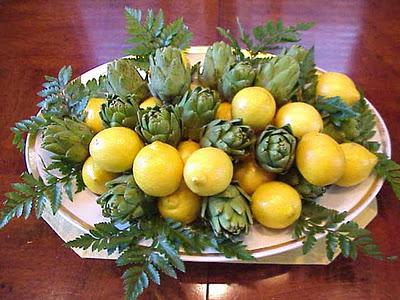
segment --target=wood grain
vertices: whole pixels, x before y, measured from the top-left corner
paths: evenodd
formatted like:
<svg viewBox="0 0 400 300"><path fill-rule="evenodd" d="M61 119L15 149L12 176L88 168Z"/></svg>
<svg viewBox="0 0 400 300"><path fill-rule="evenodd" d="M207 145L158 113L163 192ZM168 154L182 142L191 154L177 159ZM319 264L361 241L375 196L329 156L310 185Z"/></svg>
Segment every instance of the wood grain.
<svg viewBox="0 0 400 300"><path fill-rule="evenodd" d="M0 4L0 96L2 103L0 126L1 145L0 168L0 194L4 193L24 169L23 158L11 144L11 134L9 130L13 123L36 112L37 94L44 74L55 74L62 65L71 64L76 75L122 55L127 48L124 18L122 13L124 5L134 5L141 8L163 9L168 21L181 14L194 33L193 45L206 45L217 39L216 26L235 28L235 15L239 16L244 27L257 25L268 19L280 19L289 24L300 21L316 21L315 28L304 34L303 45L309 46L315 45L317 63L321 68L348 73L364 90L366 94L383 116L391 133L395 159L400 162L400 123L398 119L400 115L400 61L397 56L400 51L400 4L397 0L383 1L313 1L309 0L297 1L134 1L42 1L2 0ZM178 282L163 276L161 288L153 285L143 294L142 299L378 299L398 299L400 295L400 263L376 261L362 256L355 262L340 258L328 266L289 266L271 265L187 264L187 273L179 275ZM0 232L0 299L121 299L123 294L120 270L110 261L81 259L63 246L62 242L44 221L31 218L27 221L18 220L12 222ZM379 194L379 216L368 226L387 255L399 255L400 204L386 185Z"/></svg>

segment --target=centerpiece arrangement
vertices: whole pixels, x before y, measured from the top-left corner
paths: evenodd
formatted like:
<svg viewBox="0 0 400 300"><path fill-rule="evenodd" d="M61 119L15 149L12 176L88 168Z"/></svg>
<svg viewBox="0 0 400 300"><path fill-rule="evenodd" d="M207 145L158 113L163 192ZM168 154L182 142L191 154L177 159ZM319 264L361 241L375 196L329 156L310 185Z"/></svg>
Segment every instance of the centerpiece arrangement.
<svg viewBox="0 0 400 300"><path fill-rule="evenodd" d="M176 270L186 271L179 253L197 254L211 248L226 256L246 260L255 259L242 240L255 222L272 229L293 228L293 237L303 240L303 253L308 253L316 243L318 234L326 234L326 254L331 260L338 247L345 257L357 258L358 250L379 259L386 259L372 239L370 232L352 221L346 221L347 213L324 207L317 202L331 185L346 187L358 185L374 172L388 181L400 199L400 166L380 151L380 143L370 140L374 137L375 117L368 103L349 77L341 73L317 71L314 60L314 50L288 44L300 41L300 32L312 28L312 22L286 27L279 21L253 27L251 36L238 22L240 36L237 40L228 29L216 28L228 42L218 41L209 47L202 63L191 66L184 51L190 44L192 35L181 18L165 25L162 10L155 15L150 9L144 19L141 11L127 8L125 12L130 41L134 46L129 52L130 56L108 64L107 74L83 84L79 78L72 80L72 67L63 67L57 77L47 76L41 93L40 111L38 115L18 122L12 129L16 146L23 151L26 134L37 135L41 138L41 147L51 153L51 163L44 163L46 176L36 178L27 172L21 174L21 182L12 184L14 191L7 193L0 217L0 229L15 217L29 217L32 207L39 218L48 204L55 215L61 205L63 193L73 202L74 194L86 188L98 195L97 202L108 222L96 224L90 232L66 243L70 247L120 253L116 264L125 268L123 276L127 299L136 299L152 281L160 285L160 272L176 278Z"/></svg>

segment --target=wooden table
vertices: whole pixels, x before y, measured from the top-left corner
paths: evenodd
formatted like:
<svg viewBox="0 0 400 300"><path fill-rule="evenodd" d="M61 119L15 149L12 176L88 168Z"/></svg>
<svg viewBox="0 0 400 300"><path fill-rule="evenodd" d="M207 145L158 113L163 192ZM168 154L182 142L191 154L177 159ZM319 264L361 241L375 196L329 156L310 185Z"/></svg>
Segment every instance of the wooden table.
<svg viewBox="0 0 400 300"><path fill-rule="evenodd" d="M315 28L304 34L303 45L308 46L316 45L316 63L323 68L347 73L361 86L385 119L392 136L394 158L400 162L400 134L400 58L400 4L398 0L386 1L309 1L250 1L209 1L129 1L141 8L163 8L168 21L182 14L194 34L193 45L207 45L217 39L216 26L235 28L235 16L238 15L245 26L257 25L268 19L281 19L287 24L303 21L316 21ZM127 47L123 13L124 1L43 1L1 0L0 5L0 76L1 126L0 193L5 193L24 169L23 158L11 143L12 136L9 129L16 121L36 113L35 105L39 99L36 95L45 74L55 74L61 66L71 64L76 75L122 55ZM163 276L161 287L152 285L144 294L142 299L385 299L398 299L400 295L400 262L381 262L362 256L355 262L341 258L326 266L240 265L201 263L187 263L187 273L180 274L178 282ZM123 294L121 272L112 261L81 259L72 251L65 248L62 242L44 221L32 217L27 221L13 221L0 232L0 299L121 299ZM368 226L387 255L400 255L400 204L386 185L379 194L379 216Z"/></svg>

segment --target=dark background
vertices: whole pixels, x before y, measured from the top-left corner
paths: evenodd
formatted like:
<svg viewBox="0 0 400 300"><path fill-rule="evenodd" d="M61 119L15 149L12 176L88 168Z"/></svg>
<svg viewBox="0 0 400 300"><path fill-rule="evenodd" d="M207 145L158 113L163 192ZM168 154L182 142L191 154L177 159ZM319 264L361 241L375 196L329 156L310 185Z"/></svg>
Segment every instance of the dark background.
<svg viewBox="0 0 400 300"><path fill-rule="evenodd" d="M123 7L127 5L143 8L163 9L168 21L182 15L194 34L192 45L207 45L218 39L215 26L236 28L235 17L239 16L243 25L249 27L260 24L267 19L282 19L286 25L301 21L315 21L317 26L304 34L303 44L308 47L315 45L317 66L333 71L346 72L359 85L382 115L391 133L394 158L399 162L400 72L400 4L399 0L387 1L309 1L83 1L0 1L0 144L0 193L4 194L24 169L23 157L11 143L12 137L9 129L16 121L37 113L38 92L45 74L55 75L61 66L71 63L75 76L122 55L127 48ZM361 255L355 262L340 257L328 266L240 265L203 263L187 263L187 273L179 275L179 281L163 277L161 288L152 284L141 299L393 299L400 297L400 262L381 262ZM21 220L13 221L0 232L0 299L120 299L123 294L121 272L112 261L81 259L72 251L65 248L62 241L44 221L32 217L25 221ZM379 216L368 226L387 255L400 255L400 240L398 236L400 225L400 204L386 185L379 194Z"/></svg>

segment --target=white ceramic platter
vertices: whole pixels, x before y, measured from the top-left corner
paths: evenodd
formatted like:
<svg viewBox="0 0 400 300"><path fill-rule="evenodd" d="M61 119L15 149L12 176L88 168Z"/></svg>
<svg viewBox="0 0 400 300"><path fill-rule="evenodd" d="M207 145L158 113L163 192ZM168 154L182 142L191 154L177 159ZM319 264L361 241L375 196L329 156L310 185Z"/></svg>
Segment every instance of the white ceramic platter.
<svg viewBox="0 0 400 300"><path fill-rule="evenodd" d="M100 206L96 202L96 195L85 189L74 196L73 203L64 197L60 210L54 218L61 218L61 228L55 229L59 235L65 239L72 239L81 234L88 232L95 223L107 221L102 215ZM348 221L354 219L369 205L381 188L383 181L372 174L368 179L355 187L347 188L331 187L319 202L324 206L341 211L349 211ZM256 258L263 258L285 252L302 246L302 242L291 237L292 228L281 230L273 230L267 229L257 224L253 226L244 241ZM43 164L49 161L49 153L40 147L40 137L31 137L27 145L25 154L28 171L45 178L43 170ZM371 105L377 119L376 134L374 139L382 144L381 150L390 157L391 151L390 140L388 132L383 120L375 108ZM187 261L210 262L234 262L217 253L210 251L201 255L182 255L183 259ZM106 74L107 64L103 64L81 75L81 79L84 83L93 78L97 78L101 75ZM207 47L193 47L188 50L188 58L192 64L202 61ZM63 237L62 232L69 232L68 237ZM116 256L108 257L104 256L101 258L113 258ZM99 257L97 254L92 257Z"/></svg>

